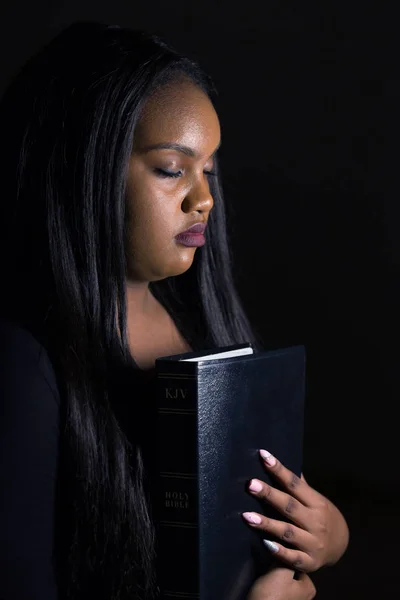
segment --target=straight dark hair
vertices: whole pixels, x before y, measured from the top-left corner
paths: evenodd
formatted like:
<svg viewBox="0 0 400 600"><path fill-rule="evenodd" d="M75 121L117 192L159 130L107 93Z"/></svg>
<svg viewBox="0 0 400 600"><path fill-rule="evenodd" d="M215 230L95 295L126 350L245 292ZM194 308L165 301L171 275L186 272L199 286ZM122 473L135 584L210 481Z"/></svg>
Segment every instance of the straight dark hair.
<svg viewBox="0 0 400 600"><path fill-rule="evenodd" d="M127 338L125 282L126 264L126 230L125 185L135 126L145 101L157 87L182 76L190 79L212 97L212 84L195 63L177 53L158 38L123 28L95 23L76 23L64 30L26 64L11 83L0 103L0 145L2 149L1 248L3 282L2 311L32 331L44 343L58 375L62 402L62 427L60 473L63 501L67 500L70 513L61 515L70 537L64 548L57 548L57 573L60 597L76 600L126 600L149 598L156 594L154 567L155 537L145 489L141 446L126 439L114 410L110 384L118 372L137 367L130 353ZM197 250L193 266L183 275L151 284L151 291L167 309L185 339L195 350L248 341L259 347L240 303L233 281L221 189L218 176L210 182L215 205L209 217L207 245Z"/></svg>

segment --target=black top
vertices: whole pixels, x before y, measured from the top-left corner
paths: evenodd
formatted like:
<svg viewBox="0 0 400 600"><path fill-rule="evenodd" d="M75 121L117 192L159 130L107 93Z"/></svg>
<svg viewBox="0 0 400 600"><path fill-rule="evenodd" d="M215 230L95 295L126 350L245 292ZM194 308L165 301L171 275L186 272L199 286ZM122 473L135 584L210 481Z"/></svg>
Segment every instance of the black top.
<svg viewBox="0 0 400 600"><path fill-rule="evenodd" d="M60 414L60 396L55 372L48 354L43 346L30 332L15 324L0 319L0 600L57 600L57 589L54 566L56 506L56 482L59 452ZM133 406L128 397L121 395L120 409L128 438L131 434L129 430L129 413ZM148 385L153 381L152 374L133 369L129 377L135 377L135 384ZM126 380L120 383L120 391L130 389ZM137 419L137 405L134 412ZM145 439L145 426L142 431Z"/></svg>

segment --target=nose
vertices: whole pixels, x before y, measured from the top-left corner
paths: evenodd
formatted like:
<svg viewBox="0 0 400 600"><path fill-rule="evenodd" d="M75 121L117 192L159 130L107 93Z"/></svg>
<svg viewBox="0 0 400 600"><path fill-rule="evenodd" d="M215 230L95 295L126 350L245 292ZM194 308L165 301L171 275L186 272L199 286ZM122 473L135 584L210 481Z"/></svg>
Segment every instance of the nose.
<svg viewBox="0 0 400 600"><path fill-rule="evenodd" d="M214 202L210 189L207 177L203 175L201 179L194 184L186 195L182 203L182 211L186 213L197 212L201 214L210 212L213 206Z"/></svg>

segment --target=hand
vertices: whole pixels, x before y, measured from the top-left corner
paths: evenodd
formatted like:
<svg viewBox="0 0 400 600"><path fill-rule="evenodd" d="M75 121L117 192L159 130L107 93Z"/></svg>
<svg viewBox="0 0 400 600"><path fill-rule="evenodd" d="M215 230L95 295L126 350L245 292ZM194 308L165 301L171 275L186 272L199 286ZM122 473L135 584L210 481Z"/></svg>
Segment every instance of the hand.
<svg viewBox="0 0 400 600"><path fill-rule="evenodd" d="M309 486L303 476L299 478L265 450L260 450L260 454L266 467L270 473L274 475L286 492L281 491L259 480L254 479L250 482L249 491L255 496L267 502L282 514L291 520L294 524L268 518L258 513L243 513L243 517L253 527L268 534L267 538L264 542L267 548L286 564L297 571L313 572L325 565L334 564L343 555L348 543L348 530L347 525L340 511L325 497ZM279 543L270 540L271 536L289 543L296 549L290 549Z"/></svg>
<svg viewBox="0 0 400 600"><path fill-rule="evenodd" d="M316 589L308 575L304 573L299 574L298 579L294 579L294 571L290 569L282 567L274 567L267 574L257 579L250 590L247 596L247 600L310 600L316 596Z"/></svg>

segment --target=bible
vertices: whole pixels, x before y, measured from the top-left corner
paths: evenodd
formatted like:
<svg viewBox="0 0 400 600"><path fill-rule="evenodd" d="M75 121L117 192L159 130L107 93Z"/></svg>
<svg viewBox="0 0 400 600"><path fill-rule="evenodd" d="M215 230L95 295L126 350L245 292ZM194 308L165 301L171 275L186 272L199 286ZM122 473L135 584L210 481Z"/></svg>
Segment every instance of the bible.
<svg viewBox="0 0 400 600"><path fill-rule="evenodd" d="M248 591L255 579L266 572L272 557L262 543L262 534L246 525L240 514L253 510L281 520L286 520L265 503L258 500L247 491L249 479L258 478L278 488L277 481L269 476L259 456L258 449L265 448L300 477L302 464L303 424L305 377L305 353L303 345L271 351L253 352L252 344L239 344L208 352L183 354L156 359L157 391L157 469L155 475L155 520L157 540L157 566L160 597L164 599L245 600Z"/></svg>

